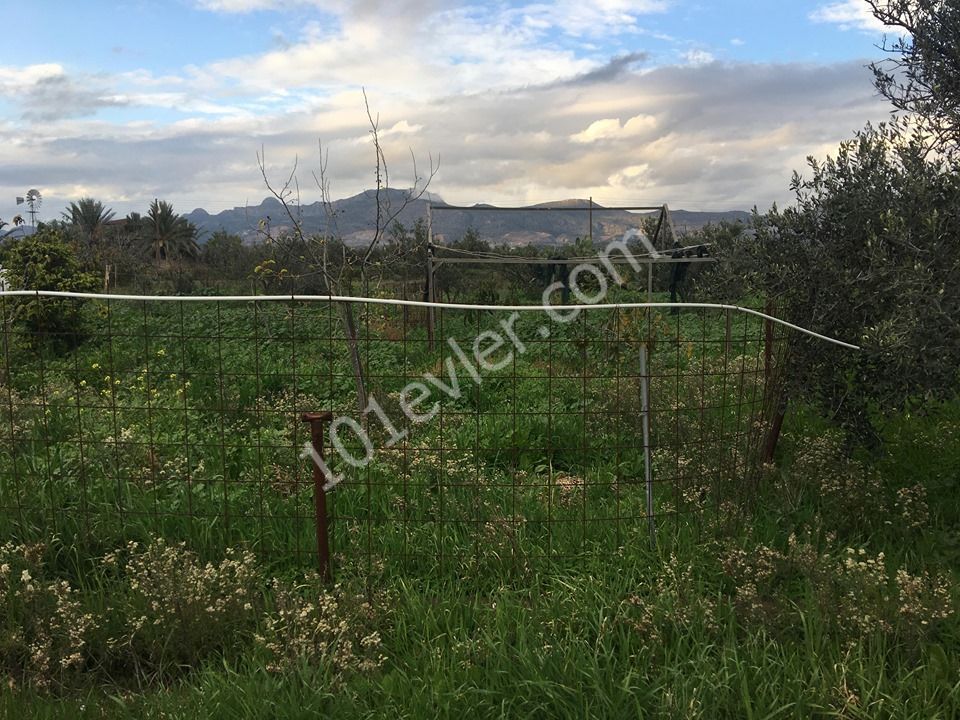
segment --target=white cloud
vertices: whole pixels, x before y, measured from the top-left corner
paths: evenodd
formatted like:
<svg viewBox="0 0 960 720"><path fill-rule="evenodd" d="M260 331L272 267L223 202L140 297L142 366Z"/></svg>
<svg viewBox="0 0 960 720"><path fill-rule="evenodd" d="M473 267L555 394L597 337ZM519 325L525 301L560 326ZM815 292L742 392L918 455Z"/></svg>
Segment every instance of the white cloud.
<svg viewBox="0 0 960 720"><path fill-rule="evenodd" d="M588 128L581 132L571 136L571 140L580 143L589 143L606 138L615 137L619 134L622 129L620 121L618 118L595 120Z"/></svg>
<svg viewBox="0 0 960 720"><path fill-rule="evenodd" d="M101 108L125 104L110 92L102 77L91 75L69 75L62 65L55 63L22 66L0 66L0 94L17 107L21 114L21 119L33 122L46 122L66 117L81 117L94 114Z"/></svg>
<svg viewBox="0 0 960 720"><path fill-rule="evenodd" d="M648 183L647 178L650 168L649 164L643 164L627 166L612 174L608 179L610 186L620 191L635 192L639 189L647 189Z"/></svg>
<svg viewBox="0 0 960 720"><path fill-rule="evenodd" d="M54 63L46 63L23 66L0 66L0 91L14 95L18 92L30 87L43 80L64 76L64 69L62 65Z"/></svg>
<svg viewBox="0 0 960 720"><path fill-rule="evenodd" d="M378 20L386 17L409 24L430 15L458 12L474 17L486 17L490 25L502 31L521 30L533 33L544 33L556 29L570 36L579 37L609 36L629 32L642 32L637 22L641 16L665 12L672 0L574 0L535 1L513 7L467 0L366 0L357 3L346 0L195 0L195 6L202 10L223 13L246 13L262 10L282 11L310 7L348 19Z"/></svg>
<svg viewBox="0 0 960 720"><path fill-rule="evenodd" d="M606 204L669 204L694 209L744 208L789 200L789 176L808 153L822 153L869 121L885 117L886 107L875 95L860 61L836 65L713 64L634 71L585 83L564 83L433 96L425 100L407 95L370 92L371 107L381 116L382 138L395 187L409 184L411 147L424 165L429 152L443 160L432 190L451 202L521 203L590 196ZM305 202L312 202L309 168L315 166L318 137L331 154L328 168L335 196L348 196L372 185L372 161L367 128L360 91L350 88L319 94L309 110L297 103L270 106L272 95L263 94L264 112L243 114L202 114L171 124L142 123L116 124L89 118L39 124L27 135L16 125L0 125L0 199L34 185L43 190L52 217L75 197L74 188L88 188L120 213L143 209L151 197L165 197L184 210L201 205L211 211L258 201L266 194L255 164L255 153L264 145L271 175L285 177L296 155L300 157ZM12 211L0 203L0 217ZM175 103L175 97L149 99Z"/></svg>
<svg viewBox="0 0 960 720"><path fill-rule="evenodd" d="M513 88L572 78L598 68L597 50L584 50L584 36L609 36L629 32L647 32L637 24L641 16L662 12L670 5L666 0L559 0L549 3L535 1L516 6L488 3L433 0L226 0L197 0L200 8L221 12L247 12L259 9L288 9L298 5L313 5L336 16L336 22L307 24L298 39L286 39L282 47L256 55L226 59L198 70L194 82L214 87L225 79L245 90L262 94L277 87L328 89L365 86L389 94L402 87L404 93L424 99L440 95ZM557 32L567 41L557 43ZM575 52L570 43L581 46Z"/></svg>
<svg viewBox="0 0 960 720"><path fill-rule="evenodd" d="M682 57L687 64L693 66L699 66L708 64L714 62L715 58L713 54L707 51L699 49L692 49L682 54Z"/></svg>
<svg viewBox="0 0 960 720"><path fill-rule="evenodd" d="M820 6L810 14L810 18L813 22L835 24L844 30L855 29L869 32L882 31L887 27L874 16L868 4L863 0L844 0L836 2Z"/></svg>
<svg viewBox="0 0 960 720"><path fill-rule="evenodd" d="M657 125L657 119L654 115L640 114L628 119L622 126L619 118L612 118L593 121L585 130L570 136L571 141L578 143L592 143L597 141L635 137L646 134L655 129Z"/></svg>
<svg viewBox="0 0 960 720"><path fill-rule="evenodd" d="M388 137L394 135L400 135L415 134L423 129L423 124L418 124L414 125L405 120L402 120L397 122L391 127L379 134Z"/></svg>
<svg viewBox="0 0 960 720"><path fill-rule="evenodd" d="M391 95L403 87L403 94L423 99L449 94L521 87L575 76L597 68L598 62L576 56L573 51L540 44L538 33L527 27L503 24L499 15L491 16L484 10L462 8L437 12L404 31L378 17L344 17L335 31L313 31L292 46L253 56L217 62L200 72L212 82L228 80L252 91L267 92L281 82L285 88L312 88L325 89L366 86ZM428 48L430 52L418 52L416 48Z"/></svg>
<svg viewBox="0 0 960 720"><path fill-rule="evenodd" d="M287 46L158 75L140 69L111 76L81 76L57 64L0 68L0 91L13 110L0 118L0 217L11 214L3 202L33 185L44 191L52 217L83 187L121 212L140 210L154 197L166 197L185 210L201 205L212 211L258 201L266 194L254 160L257 149L266 148L269 172L283 178L299 155L306 203L313 183L306 172L315 161L318 137L330 153L329 172L335 196L350 195L372 185L372 159L360 86L367 88L372 110L381 116L381 136L395 186L408 184L410 148L425 162L427 152L443 159L433 190L449 201L519 203L591 196L609 204L669 202L678 207L733 208L786 200L790 173L806 155L834 145L868 121L886 115L860 62L817 66L718 63L707 51L692 49L673 66L654 67L633 42L631 52L591 38L593 49L583 50L587 29L641 34L643 16L665 8L662 2L611 0L589 3L564 0L549 7L531 1L516 9L497 4L456 5L438 0L343 0L303 0L337 15L336 22L308 25ZM205 6L222 13L289 7L294 0L205 0ZM54 113L66 96L83 113ZM108 116L97 111L120 106Z"/></svg>
<svg viewBox="0 0 960 720"><path fill-rule="evenodd" d="M306 5L312 5L320 7L330 4L319 0L196 0L196 6L202 10L225 13L245 13L262 10L284 10Z"/></svg>
<svg viewBox="0 0 960 720"><path fill-rule="evenodd" d="M665 12L670 3L660 0L594 0L588 3L581 0L560 0L553 3L534 3L519 7L504 14L507 18L518 17L529 27L541 30L556 28L571 36L607 36L639 31L638 22L640 16Z"/></svg>
<svg viewBox="0 0 960 720"><path fill-rule="evenodd" d="M405 15L415 17L463 4L460 0L194 0L194 6L200 10L228 14L240 14L258 11L269 10L281 12L310 7L329 13L341 15L393 17Z"/></svg>
<svg viewBox="0 0 960 720"><path fill-rule="evenodd" d="M737 47L742 46L746 44L744 40L738 37L737 37L730 39L730 44Z"/></svg>

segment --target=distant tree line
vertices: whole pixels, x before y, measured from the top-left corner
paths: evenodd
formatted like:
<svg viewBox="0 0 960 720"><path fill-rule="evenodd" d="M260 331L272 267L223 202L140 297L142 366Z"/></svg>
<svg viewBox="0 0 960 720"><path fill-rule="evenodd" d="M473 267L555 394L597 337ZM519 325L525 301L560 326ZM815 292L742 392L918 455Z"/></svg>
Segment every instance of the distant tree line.
<svg viewBox="0 0 960 720"><path fill-rule="evenodd" d="M7 240L0 248L0 261L18 243L39 247L48 242L64 245L75 257L79 271L99 279L98 289L164 293L211 292L286 292L323 294L327 292L323 274L317 269L316 246L322 243L330 272L336 274L346 286L359 286L362 266L367 287L373 292L411 299L422 299L425 292L425 262L429 233L422 217L408 227L395 220L383 235L382 241L369 252L335 237L263 236L253 242L219 229L205 238L195 225L177 213L169 202L157 199L151 202L145 214L132 212L122 218L100 200L86 197L69 203L57 220L40 224L33 236ZM517 264L467 265L442 265L436 275L440 295L451 300L467 297L493 301L535 295L553 281L564 278L570 268L545 264ZM476 229L468 228L462 237L446 243L445 247L474 253L537 258L567 258L596 252L587 238L577 238L574 243L555 246L514 246L483 239ZM650 224L650 218L643 218L641 224Z"/></svg>

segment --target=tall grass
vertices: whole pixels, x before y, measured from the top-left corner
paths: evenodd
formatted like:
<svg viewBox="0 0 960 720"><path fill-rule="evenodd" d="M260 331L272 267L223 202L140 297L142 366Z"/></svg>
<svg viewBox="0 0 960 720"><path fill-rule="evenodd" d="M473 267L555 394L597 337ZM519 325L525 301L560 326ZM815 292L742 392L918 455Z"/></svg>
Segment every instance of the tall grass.
<svg viewBox="0 0 960 720"><path fill-rule="evenodd" d="M530 353L482 389L444 405L444 423L405 446L419 461L404 464L388 453L334 496L337 589L310 577L313 533L307 467L293 454L303 436L295 415L302 410L350 410L352 390L348 366L321 313L295 320L282 308L147 311L116 306L101 318L101 332L67 357L36 356L5 384L2 518L3 534L16 543L41 543L29 571L37 594L53 582L69 582L77 613L97 618L79 650L83 663L60 668L47 686L15 673L30 664L17 642L17 630L41 634L57 603L25 605L21 566L7 572L0 650L8 680L0 696L0 717L252 717L379 716L745 718L952 718L960 714L960 627L955 612L960 546L955 480L960 469L960 406L925 406L886 422L884 455L851 454L823 420L795 408L788 421L776 468L767 468L747 504L735 483L743 453L685 453L670 434L657 435L659 475L675 478L656 499L664 519L654 546L647 537L641 488L626 483L639 469L635 427L609 422L617 410L636 408L636 384L624 370L636 347L621 325L573 324L546 352ZM655 380L654 393L690 406L657 410L693 429L687 441L738 421L725 410L702 418L708 363L718 361L724 326L682 316L666 317L655 357L674 388ZM389 318L369 316L364 349L373 387L385 398L404 380L441 363L416 328L407 343L381 343ZM562 413L587 402L608 409L607 427L560 423ZM742 322L732 335L747 339L734 356L758 362L758 328ZM470 315L444 327L445 335L469 336L496 319ZM229 544L251 551L242 572L223 558ZM690 376L690 395L676 394L676 371ZM50 648L73 649L67 627ZM226 615L206 607L242 597ZM639 523L583 522L594 517L633 518ZM295 351L300 364L294 393L289 362ZM536 338L537 326L523 319L523 337ZM161 618L149 635L134 626ZM515 422L513 407L534 412ZM446 525L435 522L441 496ZM430 450L442 437L444 456ZM694 469L677 474L681 458Z"/></svg>

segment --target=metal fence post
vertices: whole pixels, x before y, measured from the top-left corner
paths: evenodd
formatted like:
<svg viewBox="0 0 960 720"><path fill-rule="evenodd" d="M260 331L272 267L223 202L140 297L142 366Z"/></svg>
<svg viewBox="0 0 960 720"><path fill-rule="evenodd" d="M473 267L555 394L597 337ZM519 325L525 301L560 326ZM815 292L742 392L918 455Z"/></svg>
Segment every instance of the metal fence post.
<svg viewBox="0 0 960 720"><path fill-rule="evenodd" d="M428 241L426 261L426 268L427 302L430 303L427 310L427 330L429 350L433 351L435 342L434 338L435 332L435 313L433 303L435 302L434 277L434 251L432 241Z"/></svg>
<svg viewBox="0 0 960 720"><path fill-rule="evenodd" d="M318 568L321 576L326 580L332 580L332 572L330 562L329 535L326 501L326 493L324 486L327 480L317 459L323 460L323 431L325 423L332 421L333 415L330 411L316 413L303 413L301 420L310 425L312 449L317 454L313 456L313 471L316 537L318 561Z"/></svg>
<svg viewBox="0 0 960 720"><path fill-rule="evenodd" d="M644 341L640 346L641 420L642 427L646 492L646 512L649 529L651 544L655 544L656 536L653 502L653 489L650 442L650 427L649 416L650 412L649 393L649 377L647 365L647 345Z"/></svg>

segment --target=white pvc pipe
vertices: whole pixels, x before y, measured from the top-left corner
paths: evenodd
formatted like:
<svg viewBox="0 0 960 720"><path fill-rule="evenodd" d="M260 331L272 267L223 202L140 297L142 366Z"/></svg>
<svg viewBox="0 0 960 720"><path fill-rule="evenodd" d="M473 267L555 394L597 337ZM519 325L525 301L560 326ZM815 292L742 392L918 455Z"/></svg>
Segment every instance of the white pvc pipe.
<svg viewBox="0 0 960 720"><path fill-rule="evenodd" d="M99 293L91 293L38 290L13 290L0 292L0 297L55 297L83 299L158 302L280 302L284 301L307 302L321 301L448 309L456 310L503 311L552 311L563 312L587 310L605 310L663 308L733 310L771 321L820 340L853 350L861 350L859 346L821 334L759 311L736 305L704 303L613 303L585 305L493 305L431 302L382 298L372 298L332 295L250 295L228 296L187 296L165 295L157 296Z"/></svg>

